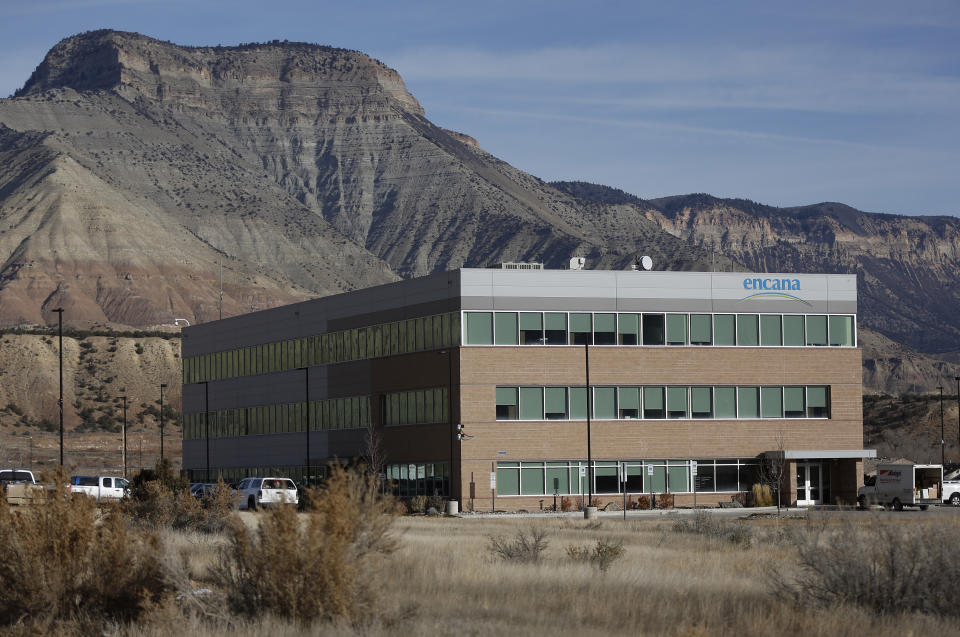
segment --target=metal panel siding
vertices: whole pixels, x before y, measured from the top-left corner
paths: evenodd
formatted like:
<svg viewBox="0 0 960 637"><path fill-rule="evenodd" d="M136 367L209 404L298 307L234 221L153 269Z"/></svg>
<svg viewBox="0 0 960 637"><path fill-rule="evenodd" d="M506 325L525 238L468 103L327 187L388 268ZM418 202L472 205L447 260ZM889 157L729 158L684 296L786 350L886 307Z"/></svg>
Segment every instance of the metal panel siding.
<svg viewBox="0 0 960 637"><path fill-rule="evenodd" d="M305 393L304 372L296 369L282 372L214 381L209 382L209 411L215 411L221 409L303 401ZM183 413L199 413L205 410L205 395L203 383L183 385ZM329 398L328 383L328 366L310 367L310 401Z"/></svg>

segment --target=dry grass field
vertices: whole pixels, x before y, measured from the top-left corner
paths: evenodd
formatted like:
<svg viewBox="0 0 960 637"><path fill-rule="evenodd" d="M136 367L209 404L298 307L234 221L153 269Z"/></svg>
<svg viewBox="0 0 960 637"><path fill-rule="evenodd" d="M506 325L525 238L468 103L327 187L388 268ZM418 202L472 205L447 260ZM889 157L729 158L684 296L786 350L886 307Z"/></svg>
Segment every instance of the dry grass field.
<svg viewBox="0 0 960 637"><path fill-rule="evenodd" d="M595 635L813 635L863 637L960 634L955 621L921 614L878 614L846 603L822 608L812 602L795 601L773 594L778 576L789 578L798 567L796 547L784 537L794 530L820 521L755 519L728 523L745 526L749 543L735 543L716 535L678 532L672 520L628 521L605 519L598 523L575 518L541 520L480 518L401 517L392 529L399 548L379 562L379 618L362 629L340 624L315 624L310 627L264 615L244 620L213 611L186 618L179 612L158 612L146 622L122 632L132 635L163 635L186 630L195 636L227 633L245 635L355 634L360 635L548 635L552 637ZM224 536L168 531L162 534L167 553L185 559L194 586L206 587ZM489 551L491 536L511 538L535 525L545 531L548 544L539 563L505 561ZM604 573L594 565L569 558L567 546L593 547L598 540L623 545L623 555ZM245 525L255 529L265 514L242 513ZM934 522L946 526L951 534L959 529L952 519ZM869 515L861 515L854 524L875 523ZM902 518L905 528L914 524L912 519ZM846 522L828 521L826 528Z"/></svg>

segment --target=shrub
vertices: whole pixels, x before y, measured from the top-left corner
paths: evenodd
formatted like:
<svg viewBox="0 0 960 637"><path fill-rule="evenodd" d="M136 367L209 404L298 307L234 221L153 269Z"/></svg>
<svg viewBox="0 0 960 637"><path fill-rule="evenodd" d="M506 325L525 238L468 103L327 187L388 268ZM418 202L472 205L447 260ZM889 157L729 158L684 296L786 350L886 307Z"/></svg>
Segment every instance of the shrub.
<svg viewBox="0 0 960 637"><path fill-rule="evenodd" d="M409 512L412 514L425 514L428 504L428 497L421 495L419 496L415 496L409 499L406 504Z"/></svg>
<svg viewBox="0 0 960 637"><path fill-rule="evenodd" d="M121 515L111 512L98 521L97 504L86 496L72 497L66 490L67 476L59 471L54 480L55 490L42 506L23 507L14 513L0 500L0 609L0 622L9 625L20 623L38 632L70 632L69 624L84 624L83 632L103 633L108 623L136 621L172 592L159 559L160 543L155 535L130 529Z"/></svg>
<svg viewBox="0 0 960 637"><path fill-rule="evenodd" d="M615 543L607 541L599 538L592 550L585 546L581 547L574 545L567 546L567 556L574 561L588 562L598 567L601 572L605 573L613 563L622 556L624 551L622 541Z"/></svg>
<svg viewBox="0 0 960 637"><path fill-rule="evenodd" d="M751 545L753 534L750 528L741 523L733 524L705 511L696 511L693 515L676 520L673 525L673 532L703 535L715 539L727 541L733 544L747 546Z"/></svg>
<svg viewBox="0 0 960 637"><path fill-rule="evenodd" d="M544 528L534 526L527 530L519 530L511 541L502 536L489 536L489 544L488 549L497 556L506 561L515 561L525 563L537 563L548 546L547 534Z"/></svg>
<svg viewBox="0 0 960 637"><path fill-rule="evenodd" d="M636 501L636 508L640 510L649 510L651 505L651 501L649 495L639 495Z"/></svg>
<svg viewBox="0 0 960 637"><path fill-rule="evenodd" d="M658 510L659 509L666 509L674 507L674 495L670 493L662 493L657 495L656 500Z"/></svg>
<svg viewBox="0 0 960 637"><path fill-rule="evenodd" d="M793 578L781 571L772 573L776 591L800 603L814 602L826 607L846 603L864 607L879 615L915 612L950 617L960 617L960 590L950 575L960 570L960 535L957 523L904 525L875 519L859 527L849 522L830 528L823 522L785 530L785 538L796 548L800 571Z"/></svg>
<svg viewBox="0 0 960 637"><path fill-rule="evenodd" d="M774 503L771 489L769 485L756 483L752 487L751 495L752 497L752 506L759 507L773 506Z"/></svg>
<svg viewBox="0 0 960 637"><path fill-rule="evenodd" d="M121 502L121 511L137 525L152 529L169 528L210 533L221 532L226 526L234 508L235 495L232 489L220 481L204 499L195 498L189 491L189 484L185 478L174 476L167 459L157 462L155 471L144 470L131 479L130 498Z"/></svg>
<svg viewBox="0 0 960 637"><path fill-rule="evenodd" d="M574 508L574 503L572 499L563 495L560 500L560 508L562 512L571 512Z"/></svg>
<svg viewBox="0 0 960 637"><path fill-rule="evenodd" d="M254 532L233 517L228 528L229 542L221 551L218 564L212 571L214 579L226 592L228 604L233 611L246 616L271 614L303 622L343 620L356 626L367 624L382 614L377 600L385 561L377 557L395 550L395 543L390 533L397 507L391 497L380 494L376 475L352 471L333 465L327 483L311 497L312 507L302 525L293 506L281 506L268 510L260 518L259 528Z"/></svg>

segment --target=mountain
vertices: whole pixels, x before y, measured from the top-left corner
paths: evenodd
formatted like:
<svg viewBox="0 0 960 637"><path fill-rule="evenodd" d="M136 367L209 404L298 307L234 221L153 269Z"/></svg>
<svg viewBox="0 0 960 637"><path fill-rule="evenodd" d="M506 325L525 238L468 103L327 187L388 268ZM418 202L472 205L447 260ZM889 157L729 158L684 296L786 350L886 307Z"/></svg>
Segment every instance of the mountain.
<svg viewBox="0 0 960 637"><path fill-rule="evenodd" d="M177 319L208 320L217 316L219 263L224 267L224 311L228 314L466 265L483 265L509 260L537 260L558 267L574 254L588 257L594 267L623 267L641 247L656 253L664 267L684 269L704 267L706 252L668 234L630 207L587 204L483 152L472 138L432 125L397 73L362 53L310 44L278 42L227 47L182 47L131 33L96 30L57 43L16 96L0 101L0 142L6 162L0 178L0 323L50 322L50 308L66 305L70 319L147 326Z"/></svg>
<svg viewBox="0 0 960 637"><path fill-rule="evenodd" d="M694 247L722 255L752 271L851 273L858 275L859 324L919 351L948 359L960 348L960 324L955 320L960 310L960 288L956 285L960 262L960 218L943 216L917 217L863 212L839 203L823 203L804 207L778 208L740 199L722 199L699 193L644 201L615 189L578 182L553 183L556 188L599 202L635 206L645 218Z"/></svg>

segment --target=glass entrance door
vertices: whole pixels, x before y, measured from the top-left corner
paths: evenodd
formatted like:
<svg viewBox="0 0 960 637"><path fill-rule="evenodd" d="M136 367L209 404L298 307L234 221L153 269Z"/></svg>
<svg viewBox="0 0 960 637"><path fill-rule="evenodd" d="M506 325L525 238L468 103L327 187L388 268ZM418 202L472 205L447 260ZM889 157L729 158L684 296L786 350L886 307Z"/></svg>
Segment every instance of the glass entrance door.
<svg viewBox="0 0 960 637"><path fill-rule="evenodd" d="M797 506L806 506L822 504L822 492L821 488L822 480L822 470L821 463L797 463Z"/></svg>

